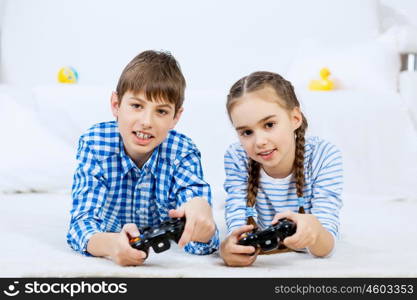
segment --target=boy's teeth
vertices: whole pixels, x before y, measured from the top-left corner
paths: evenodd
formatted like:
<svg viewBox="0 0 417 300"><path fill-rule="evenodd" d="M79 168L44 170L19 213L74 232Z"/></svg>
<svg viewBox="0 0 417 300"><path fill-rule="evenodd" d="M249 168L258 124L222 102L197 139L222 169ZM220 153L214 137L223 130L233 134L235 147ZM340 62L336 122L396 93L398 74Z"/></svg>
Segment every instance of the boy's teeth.
<svg viewBox="0 0 417 300"><path fill-rule="evenodd" d="M137 132L136 134L139 138L143 139L147 139L151 138L151 135L144 134L140 132Z"/></svg>

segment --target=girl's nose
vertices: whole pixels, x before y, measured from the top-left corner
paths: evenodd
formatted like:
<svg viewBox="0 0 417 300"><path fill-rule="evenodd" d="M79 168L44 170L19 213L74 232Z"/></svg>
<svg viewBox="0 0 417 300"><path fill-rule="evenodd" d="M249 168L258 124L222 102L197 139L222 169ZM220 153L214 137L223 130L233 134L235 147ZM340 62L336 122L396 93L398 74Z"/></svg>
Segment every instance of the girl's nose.
<svg viewBox="0 0 417 300"><path fill-rule="evenodd" d="M255 143L257 147L261 147L266 145L267 143L267 137L265 135L261 134L256 134L255 139Z"/></svg>

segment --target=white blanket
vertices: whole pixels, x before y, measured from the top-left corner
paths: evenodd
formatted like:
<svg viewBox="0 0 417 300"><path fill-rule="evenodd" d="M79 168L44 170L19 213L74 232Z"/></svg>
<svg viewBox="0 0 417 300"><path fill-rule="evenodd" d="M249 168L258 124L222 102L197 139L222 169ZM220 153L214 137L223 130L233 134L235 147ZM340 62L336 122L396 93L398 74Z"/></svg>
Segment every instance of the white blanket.
<svg viewBox="0 0 417 300"><path fill-rule="evenodd" d="M293 253L259 256L253 266L244 268L227 268L217 253L207 256L196 256L185 253L173 242L170 250L159 254L151 253L144 266L135 267L121 267L104 258L85 257L71 250L66 243L66 232L69 219L69 212L71 201L69 194L42 194L18 194L0 195L1 206L0 235L3 241L0 250L0 277L190 277L417 277L416 249L417 245L417 219L415 215L417 208L417 198L403 199L364 198L352 196L346 196L341 218L341 239L333 256L324 259L315 258L308 254ZM215 201L215 217L223 239L225 231L222 206L222 199L218 197Z"/></svg>

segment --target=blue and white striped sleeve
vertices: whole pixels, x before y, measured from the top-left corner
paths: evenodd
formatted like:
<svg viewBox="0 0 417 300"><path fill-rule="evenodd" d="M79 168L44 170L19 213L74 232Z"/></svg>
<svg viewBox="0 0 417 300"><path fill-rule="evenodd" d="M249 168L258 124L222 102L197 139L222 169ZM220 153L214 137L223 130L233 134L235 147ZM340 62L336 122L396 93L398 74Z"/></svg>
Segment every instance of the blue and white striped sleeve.
<svg viewBox="0 0 417 300"><path fill-rule="evenodd" d="M316 154L314 154L312 163L313 169L312 173L313 179L313 183L312 187L313 191L312 206L311 213L315 215L323 226L334 236L335 240L337 240L339 236L339 224L340 226L339 215L342 206L343 174L342 154L335 146L328 143L323 142L316 146L318 147Z"/></svg>
<svg viewBox="0 0 417 300"><path fill-rule="evenodd" d="M226 192L225 215L226 224L228 228L228 235L234 230L246 224L247 189L248 171L246 166L247 162L246 154L243 149L238 148L237 144L232 144L226 151L224 157L225 179L224 188Z"/></svg>
<svg viewBox="0 0 417 300"><path fill-rule="evenodd" d="M67 239L68 244L76 251L87 256L92 256L87 251L87 244L92 235L96 233L105 231L106 224L101 214L101 209L106 198L107 190L102 178L103 172L87 142L81 137L79 143L77 155L78 165L74 175L74 179L72 189L72 194L73 204L71 212L71 217Z"/></svg>
<svg viewBox="0 0 417 300"><path fill-rule="evenodd" d="M178 207L195 197L204 197L208 202L211 207L212 205L211 192L210 185L203 180L203 173L199 153L193 152L180 161L178 166L174 172L175 187L177 202L177 207ZM214 253L219 247L220 242L219 239L219 232L217 228L212 238L207 243L193 242L188 243L184 248L186 252L193 254L204 255Z"/></svg>

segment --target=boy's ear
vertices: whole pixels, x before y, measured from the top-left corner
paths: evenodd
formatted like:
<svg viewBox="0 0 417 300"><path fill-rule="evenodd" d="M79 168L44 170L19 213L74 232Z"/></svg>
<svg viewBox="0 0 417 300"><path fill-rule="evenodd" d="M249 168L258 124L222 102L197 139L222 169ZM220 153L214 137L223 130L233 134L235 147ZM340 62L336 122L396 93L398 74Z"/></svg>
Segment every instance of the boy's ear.
<svg viewBox="0 0 417 300"><path fill-rule="evenodd" d="M171 129L173 129L175 127L179 120L182 114L184 109L183 108L182 106L176 113L176 115L174 117L172 125L170 128Z"/></svg>
<svg viewBox="0 0 417 300"><path fill-rule="evenodd" d="M116 92L114 91L113 90L111 97L111 108L113 116L117 119L118 117L120 103L119 102L119 98Z"/></svg>
<svg viewBox="0 0 417 300"><path fill-rule="evenodd" d="M293 129L294 131L300 127L302 125L303 119L301 112L299 107L296 107L292 110L291 115L291 121L293 125Z"/></svg>

